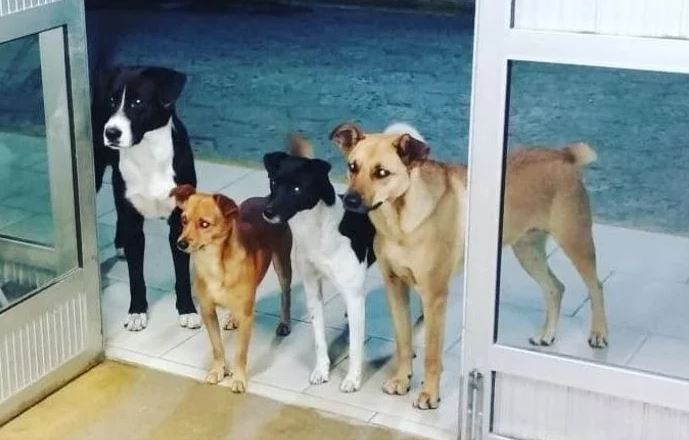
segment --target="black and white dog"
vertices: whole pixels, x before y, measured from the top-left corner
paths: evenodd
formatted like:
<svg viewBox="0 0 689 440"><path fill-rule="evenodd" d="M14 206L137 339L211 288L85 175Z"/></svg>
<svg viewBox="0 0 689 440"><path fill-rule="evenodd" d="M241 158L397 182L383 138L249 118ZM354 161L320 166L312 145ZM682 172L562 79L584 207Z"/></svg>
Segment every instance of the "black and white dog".
<svg viewBox="0 0 689 440"><path fill-rule="evenodd" d="M144 329L148 322L146 291L144 279L144 255L145 239L143 228L144 218L166 218L169 225L169 242L173 258L176 281L176 306L181 327L200 328L200 320L192 300L188 255L177 248L177 240L182 228L181 214L169 192L178 185L187 184L195 186L197 182L192 151L185 127L176 116L175 103L186 81L186 75L173 70L159 67L117 67L100 73L94 96L93 116L97 188L101 185L103 171L108 164L113 166L112 182L117 216L115 247L122 248L128 265L131 299L128 315L124 323L125 328L135 332ZM99 142L108 149L99 150Z"/></svg>
<svg viewBox="0 0 689 440"><path fill-rule="evenodd" d="M322 279L328 279L345 299L349 326L349 371L340 386L341 392L352 392L360 389L362 378L363 348L365 335L365 282L367 268L376 261L373 249L374 228L367 215L343 210L342 203L329 179L330 164L322 160L310 158L310 147L303 139L292 138L292 155L282 152L275 152L264 155L264 164L270 179L270 190L269 201L264 212L264 218L271 223L288 222L293 236L293 261L303 277L303 283L307 298L307 306L312 318L316 350L316 364L310 378L312 385L328 382L330 366L327 348L323 310Z"/></svg>

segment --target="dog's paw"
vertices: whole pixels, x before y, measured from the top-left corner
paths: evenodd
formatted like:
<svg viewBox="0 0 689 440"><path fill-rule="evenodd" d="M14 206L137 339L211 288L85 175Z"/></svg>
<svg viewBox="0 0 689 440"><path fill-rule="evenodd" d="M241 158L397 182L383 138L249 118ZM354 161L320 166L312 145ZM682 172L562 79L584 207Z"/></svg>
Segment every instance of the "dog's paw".
<svg viewBox="0 0 689 440"><path fill-rule="evenodd" d="M529 341L531 345L537 346L541 346L545 347L550 346L555 342L555 337L553 336L534 336L529 338Z"/></svg>
<svg viewBox="0 0 689 440"><path fill-rule="evenodd" d="M280 322L277 327L276 330L276 335L282 337L289 335L291 332L291 326L289 322L285 323L284 322Z"/></svg>
<svg viewBox="0 0 689 440"><path fill-rule="evenodd" d="M205 378L205 382L209 384L216 384L222 381L226 375L226 370L224 366L215 366L210 369Z"/></svg>
<svg viewBox="0 0 689 440"><path fill-rule="evenodd" d="M189 313L187 314L180 314L178 317L178 321L181 327L191 329L197 329L201 327L201 321L200 316L196 313Z"/></svg>
<svg viewBox="0 0 689 440"><path fill-rule="evenodd" d="M422 391L417 397L413 404L414 408L422 410L437 409L440 403L440 396L432 396L430 392Z"/></svg>
<svg viewBox="0 0 689 440"><path fill-rule="evenodd" d="M130 331L141 331L147 327L147 313L130 313L125 319L123 324L124 328Z"/></svg>
<svg viewBox="0 0 689 440"><path fill-rule="evenodd" d="M234 393L245 393L247 386L247 382L246 375L237 371L233 371L230 376L229 389Z"/></svg>
<svg viewBox="0 0 689 440"><path fill-rule="evenodd" d="M125 255L124 250L123 248L116 248L115 250L115 254L116 258L120 260L124 260L126 259Z"/></svg>
<svg viewBox="0 0 689 440"><path fill-rule="evenodd" d="M386 394L395 395L406 395L410 390L410 386L411 374L408 378L393 377L387 380L383 385L382 389Z"/></svg>
<svg viewBox="0 0 689 440"><path fill-rule="evenodd" d="M599 331L593 330L590 335L588 342L591 347L597 349L602 349L608 347L607 331L603 330Z"/></svg>
<svg viewBox="0 0 689 440"><path fill-rule="evenodd" d="M239 326L239 320L235 318L232 314L229 314L225 319L223 325L223 329L226 330L231 331L237 329Z"/></svg>
<svg viewBox="0 0 689 440"><path fill-rule="evenodd" d="M329 378L329 364L324 364L320 365L317 365L312 372L310 378L310 383L315 385L322 384L328 382Z"/></svg>
<svg viewBox="0 0 689 440"><path fill-rule="evenodd" d="M358 391L361 387L362 375L360 371L350 371L343 380L340 385L340 391L346 393L350 393Z"/></svg>

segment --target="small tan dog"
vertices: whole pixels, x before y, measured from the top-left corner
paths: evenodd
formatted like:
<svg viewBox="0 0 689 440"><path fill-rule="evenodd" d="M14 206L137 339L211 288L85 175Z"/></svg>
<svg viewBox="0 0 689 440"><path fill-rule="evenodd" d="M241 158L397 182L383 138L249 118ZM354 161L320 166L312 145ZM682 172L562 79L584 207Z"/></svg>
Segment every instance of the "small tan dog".
<svg viewBox="0 0 689 440"><path fill-rule="evenodd" d="M423 388L414 405L422 410L439 406L439 380L442 369L443 340L449 280L454 271L463 266L465 239L466 167L446 164L428 159L430 149L415 129L404 124L395 124L382 133L365 133L355 125L346 123L335 128L329 136L346 156L348 163L348 191L343 199L347 209L368 213L376 229L374 248L384 278L397 340L397 370L382 387L388 394L407 394L412 374L412 356L409 287L416 289L422 298L425 327L425 367ZM592 347L601 348L607 346L607 331L602 288L597 274L589 199L581 178L580 168L596 158L595 153L587 144L572 144L561 150L531 149L514 152L508 156L502 244L511 246L523 268L542 287L547 306L546 319L541 331L530 340L535 345L549 345L554 342L564 287L548 267L545 246L548 235L552 236L568 256L585 282L591 299L592 325L589 342Z"/></svg>
<svg viewBox="0 0 689 440"><path fill-rule="evenodd" d="M213 352L212 364L205 381L214 384L222 380L226 376L225 356L216 309L217 305L230 310L231 315L225 329L239 329L239 342L230 374L230 387L233 392L245 392L247 384L247 359L249 343L254 323L254 308L257 289L272 262L280 282L282 293L281 320L276 332L280 337L290 333L290 303L291 267L290 256L292 240L289 228L285 225L270 225L261 217L267 200L263 198L249 198L238 207L234 201L221 194L210 194L198 193L190 184L174 188L171 193L182 212L183 229L178 241L178 248L191 254L194 271L195 291L200 303L201 316L209 336Z"/></svg>

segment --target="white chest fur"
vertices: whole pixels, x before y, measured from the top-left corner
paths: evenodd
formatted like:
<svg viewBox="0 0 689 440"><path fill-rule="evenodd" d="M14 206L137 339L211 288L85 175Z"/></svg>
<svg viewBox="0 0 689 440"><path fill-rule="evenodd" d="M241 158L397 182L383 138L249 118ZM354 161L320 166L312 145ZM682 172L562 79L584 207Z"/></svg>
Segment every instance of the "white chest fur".
<svg viewBox="0 0 689 440"><path fill-rule="evenodd" d="M146 133L140 143L129 148L120 150L119 168L126 185L126 191L125 196L145 218L168 218L175 206L174 199L170 197L170 192L175 185L174 179L173 160L174 153L172 135L172 118L167 125Z"/></svg>

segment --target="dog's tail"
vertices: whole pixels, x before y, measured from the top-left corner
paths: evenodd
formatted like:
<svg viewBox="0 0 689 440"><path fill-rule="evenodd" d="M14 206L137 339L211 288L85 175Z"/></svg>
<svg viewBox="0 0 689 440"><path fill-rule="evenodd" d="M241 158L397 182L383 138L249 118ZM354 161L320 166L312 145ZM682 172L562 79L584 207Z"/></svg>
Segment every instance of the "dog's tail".
<svg viewBox="0 0 689 440"><path fill-rule="evenodd" d="M579 167L583 167L597 160L597 154L595 150L586 143L582 142L577 143L571 144L564 148L563 152L564 151L567 156L569 160Z"/></svg>
<svg viewBox="0 0 689 440"><path fill-rule="evenodd" d="M287 141L288 152L292 155L299 157L309 158L313 158L313 149L311 144L306 137L296 133L288 136Z"/></svg>
<svg viewBox="0 0 689 440"><path fill-rule="evenodd" d="M409 124L401 122L396 122L391 124L384 130L384 134L408 134L415 139L420 141L425 142L425 140L418 131L418 130Z"/></svg>

